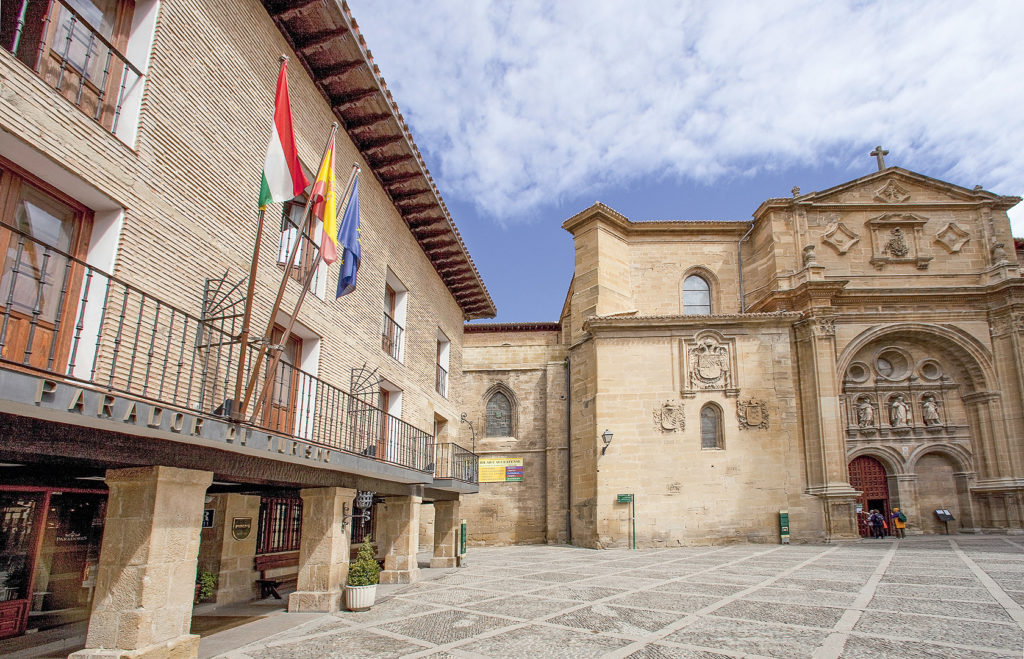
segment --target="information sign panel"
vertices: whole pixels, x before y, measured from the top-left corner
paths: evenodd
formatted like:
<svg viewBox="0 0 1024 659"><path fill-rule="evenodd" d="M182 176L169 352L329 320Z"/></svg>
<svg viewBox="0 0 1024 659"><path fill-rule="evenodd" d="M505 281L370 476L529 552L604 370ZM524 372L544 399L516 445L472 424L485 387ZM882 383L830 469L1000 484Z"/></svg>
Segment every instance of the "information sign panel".
<svg viewBox="0 0 1024 659"><path fill-rule="evenodd" d="M480 483L495 482L521 482L523 478L523 458L480 458L479 463L479 469L478 474Z"/></svg>

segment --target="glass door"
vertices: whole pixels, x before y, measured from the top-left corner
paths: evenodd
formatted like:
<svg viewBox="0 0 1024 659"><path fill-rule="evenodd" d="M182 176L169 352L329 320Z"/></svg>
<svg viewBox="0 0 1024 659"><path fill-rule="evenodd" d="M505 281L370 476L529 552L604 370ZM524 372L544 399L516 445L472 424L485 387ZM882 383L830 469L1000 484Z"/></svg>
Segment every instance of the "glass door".
<svg viewBox="0 0 1024 659"><path fill-rule="evenodd" d="M24 633L30 604L31 585L30 578L34 565L35 550L47 497L46 493L10 492L0 492L0 638L6 638Z"/></svg>

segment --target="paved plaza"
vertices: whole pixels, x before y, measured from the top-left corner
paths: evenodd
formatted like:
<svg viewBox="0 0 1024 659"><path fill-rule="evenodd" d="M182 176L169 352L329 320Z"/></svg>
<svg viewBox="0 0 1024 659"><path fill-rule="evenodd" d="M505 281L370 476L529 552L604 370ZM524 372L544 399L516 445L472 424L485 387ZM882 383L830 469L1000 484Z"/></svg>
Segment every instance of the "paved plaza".
<svg viewBox="0 0 1024 659"><path fill-rule="evenodd" d="M618 657L648 658L789 657L956 657L960 659L1021 658L1024 653L1024 539L1011 536L920 536L901 541L871 540L830 545L743 545L645 550L591 550L560 546L471 548L466 567L402 589L367 612L316 616L293 628L221 655L233 659L266 659L300 657Z"/></svg>

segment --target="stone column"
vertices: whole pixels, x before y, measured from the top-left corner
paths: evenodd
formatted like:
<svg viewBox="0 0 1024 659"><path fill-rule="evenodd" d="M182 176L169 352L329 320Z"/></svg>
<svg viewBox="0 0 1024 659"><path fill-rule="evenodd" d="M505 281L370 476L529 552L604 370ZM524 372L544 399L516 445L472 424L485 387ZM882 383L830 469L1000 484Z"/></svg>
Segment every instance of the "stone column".
<svg viewBox="0 0 1024 659"><path fill-rule="evenodd" d="M977 524L975 519L973 498L970 489L974 479L975 474L972 472L954 472L953 476L956 487L959 518L959 531L970 533L977 532ZM932 511L924 511L925 514L930 514Z"/></svg>
<svg viewBox="0 0 1024 659"><path fill-rule="evenodd" d="M356 489L332 487L324 488L303 489L300 494L303 502L299 570L296 591L289 595L288 612L334 612L340 610L343 590L346 581L350 556L349 527L341 528L346 504L351 511L351 504L356 495Z"/></svg>
<svg viewBox="0 0 1024 659"><path fill-rule="evenodd" d="M898 490L898 504L901 510L908 518L906 531L907 535L922 534L921 514L917 489L917 482L918 478L916 474L898 474L895 478Z"/></svg>
<svg viewBox="0 0 1024 659"><path fill-rule="evenodd" d="M433 554L430 564L430 568L448 568L457 567L457 560L460 537L460 520L459 516L460 504L459 500L452 501L435 501L433 506L435 518L434 525Z"/></svg>
<svg viewBox="0 0 1024 659"><path fill-rule="evenodd" d="M205 493L213 478L212 472L155 466L149 467L108 470L106 476L109 494L92 610L84 649L69 657L108 657L130 658L147 656L197 657L200 636L190 634L195 578Z"/></svg>
<svg viewBox="0 0 1024 659"><path fill-rule="evenodd" d="M383 524L386 530L381 541L386 543L384 551L385 555L384 569L380 575L380 583L412 583L419 580L419 569L417 563L419 516L419 510L422 503L422 496L388 496L381 510L382 515L377 524Z"/></svg>
<svg viewBox="0 0 1024 659"><path fill-rule="evenodd" d="M257 547L256 543L260 504L260 495L224 494L223 534L220 555L216 601L219 604L250 601L256 594L255 580L260 576L254 567L254 559ZM236 539L233 534L233 522L237 518L242 526L248 520L248 535L241 539Z"/></svg>

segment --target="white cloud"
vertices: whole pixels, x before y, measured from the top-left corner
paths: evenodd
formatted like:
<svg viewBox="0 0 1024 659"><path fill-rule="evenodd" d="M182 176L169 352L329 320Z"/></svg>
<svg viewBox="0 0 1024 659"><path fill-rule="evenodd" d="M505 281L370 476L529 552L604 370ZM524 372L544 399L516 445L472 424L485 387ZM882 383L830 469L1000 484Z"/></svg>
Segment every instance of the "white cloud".
<svg viewBox="0 0 1024 659"><path fill-rule="evenodd" d="M639 178L670 175L706 181L823 161L861 171L865 147L881 142L893 152L889 162L969 186L979 183L1000 194L1024 194L1024 50L1018 46L1024 2L995 0L984 3L852 1L694 2L539 1L429 0L380 1L351 0L354 14L421 147L431 154L431 167L445 194L471 200L480 210L501 220L512 220L552 201ZM1024 234L1024 211L1015 211L1018 235Z"/></svg>

